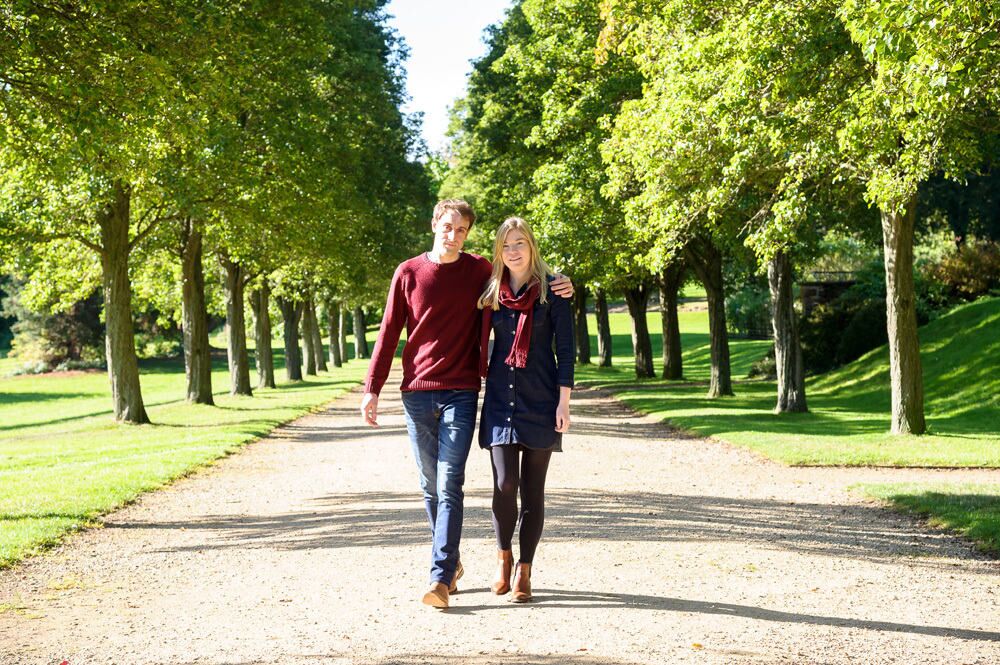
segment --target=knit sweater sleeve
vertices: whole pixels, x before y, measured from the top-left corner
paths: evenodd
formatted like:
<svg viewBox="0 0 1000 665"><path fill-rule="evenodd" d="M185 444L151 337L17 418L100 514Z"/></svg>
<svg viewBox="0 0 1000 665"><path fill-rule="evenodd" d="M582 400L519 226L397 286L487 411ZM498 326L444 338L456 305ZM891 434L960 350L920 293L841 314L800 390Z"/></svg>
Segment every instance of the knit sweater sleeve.
<svg viewBox="0 0 1000 665"><path fill-rule="evenodd" d="M364 386L364 391L378 395L386 382L397 347L402 330L407 321L407 307L405 290L406 273L402 264L396 269L392 279L378 337L373 352Z"/></svg>

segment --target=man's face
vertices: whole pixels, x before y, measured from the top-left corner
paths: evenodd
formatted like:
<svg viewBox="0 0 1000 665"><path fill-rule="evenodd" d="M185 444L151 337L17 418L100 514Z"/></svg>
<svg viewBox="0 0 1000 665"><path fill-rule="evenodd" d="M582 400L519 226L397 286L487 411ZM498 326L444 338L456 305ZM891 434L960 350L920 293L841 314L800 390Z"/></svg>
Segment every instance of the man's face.
<svg viewBox="0 0 1000 665"><path fill-rule="evenodd" d="M460 252L469 233L470 223L456 211L447 211L437 220L432 222L432 229L434 233L434 245L437 250L448 254L452 254Z"/></svg>

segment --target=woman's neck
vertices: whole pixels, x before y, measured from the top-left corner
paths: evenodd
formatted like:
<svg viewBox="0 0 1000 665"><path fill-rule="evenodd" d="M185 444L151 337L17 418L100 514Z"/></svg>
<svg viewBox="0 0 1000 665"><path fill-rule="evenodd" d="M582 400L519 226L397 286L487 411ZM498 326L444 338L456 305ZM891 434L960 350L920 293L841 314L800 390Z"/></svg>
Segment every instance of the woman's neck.
<svg viewBox="0 0 1000 665"><path fill-rule="evenodd" d="M529 276L529 271L525 269L516 273L508 269L509 273L509 283L512 290L515 294L528 280Z"/></svg>

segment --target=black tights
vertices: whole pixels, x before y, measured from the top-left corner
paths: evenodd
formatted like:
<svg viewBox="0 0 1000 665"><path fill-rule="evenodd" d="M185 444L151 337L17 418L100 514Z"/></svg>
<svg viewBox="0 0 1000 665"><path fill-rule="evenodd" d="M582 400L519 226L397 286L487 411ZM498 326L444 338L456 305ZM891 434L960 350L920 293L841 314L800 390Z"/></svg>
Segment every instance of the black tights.
<svg viewBox="0 0 1000 665"><path fill-rule="evenodd" d="M494 482L492 508L492 519L499 550L510 550L518 515L517 497L519 488L521 500L519 541L520 551L520 562L531 563L541 536L544 520L544 490L546 474L552 450L534 450L515 445L502 445L491 447L491 461ZM518 459L520 455L520 483Z"/></svg>

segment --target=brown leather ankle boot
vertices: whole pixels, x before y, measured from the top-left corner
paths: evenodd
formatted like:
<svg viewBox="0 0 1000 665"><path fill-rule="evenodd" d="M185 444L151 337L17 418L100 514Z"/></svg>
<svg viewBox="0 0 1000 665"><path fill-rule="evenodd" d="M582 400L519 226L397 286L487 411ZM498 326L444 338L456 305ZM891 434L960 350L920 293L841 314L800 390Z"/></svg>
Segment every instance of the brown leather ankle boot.
<svg viewBox="0 0 1000 665"><path fill-rule="evenodd" d="M501 595L508 593L511 589L511 577L513 565L513 559L512 550L498 550L496 575L491 587L494 594Z"/></svg>
<svg viewBox="0 0 1000 665"><path fill-rule="evenodd" d="M511 602L518 603L522 603L530 601L532 596L530 581L531 567L532 564L519 562L516 568L516 573L513 584L513 592Z"/></svg>

